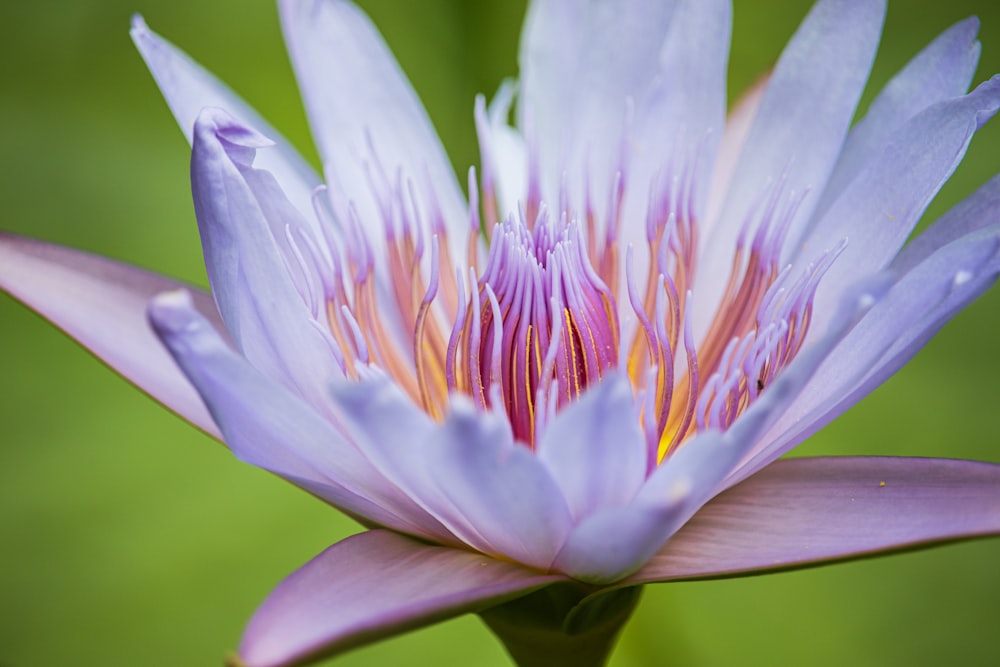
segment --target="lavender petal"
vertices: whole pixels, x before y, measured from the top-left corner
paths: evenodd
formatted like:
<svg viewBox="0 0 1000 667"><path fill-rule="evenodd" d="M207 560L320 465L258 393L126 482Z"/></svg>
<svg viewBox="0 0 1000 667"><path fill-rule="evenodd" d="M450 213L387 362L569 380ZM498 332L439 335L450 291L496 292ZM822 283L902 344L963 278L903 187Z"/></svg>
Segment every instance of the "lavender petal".
<svg viewBox="0 0 1000 667"><path fill-rule="evenodd" d="M304 397L318 410L328 405L327 384L344 373L336 362L332 337L319 321L319 309L310 310L310 295L292 281L292 258L281 250L286 228L303 228L302 217L289 205L270 173L251 167L257 148L265 146L267 140L220 109L207 108L196 121L192 165L192 189L210 283L226 327L240 351L262 372Z"/></svg>
<svg viewBox="0 0 1000 667"><path fill-rule="evenodd" d="M210 107L222 107L241 122L275 141L277 147L260 155L257 165L273 174L298 210L307 216L311 211L312 192L321 182L319 176L291 144L285 139L250 106L224 84L172 44L149 29L143 19L137 15L132 20L131 36L189 142L193 141L194 123L203 108Z"/></svg>
<svg viewBox="0 0 1000 667"><path fill-rule="evenodd" d="M356 206L361 220L380 219L365 172L380 170L393 180L400 171L403 178L413 180L425 222L431 219L434 207L440 207L453 258L462 256L468 223L464 199L447 157L423 106L370 20L354 4L340 0L280 0L279 9L286 42L331 190L339 190ZM383 242L378 233L370 236L373 243ZM432 186L434 201L425 196Z"/></svg>
<svg viewBox="0 0 1000 667"><path fill-rule="evenodd" d="M339 408L338 420L381 472L465 543L484 552L505 556L540 569L548 568L571 526L571 518L563 496L546 469L526 447L514 444L506 417L481 411L456 397L442 425L436 424L420 411L393 383L381 379L337 385L334 396Z"/></svg>
<svg viewBox="0 0 1000 667"><path fill-rule="evenodd" d="M785 49L770 79L731 183L731 187L717 223L712 231L714 239L736 239L749 212L765 190L780 181L786 193L819 192L825 184L837 159L874 58L885 13L885 1L822 0L816 3ZM698 273L699 279L710 281L717 275L728 275L732 249L728 243L710 243ZM790 225L788 242L793 248L819 199L814 195L803 201ZM711 307L720 297L723 285L718 285L714 293L703 291L697 298ZM710 311L706 310L696 322L696 334L705 326Z"/></svg>
<svg viewBox="0 0 1000 667"><path fill-rule="evenodd" d="M381 525L443 542L454 541L450 534L378 473L345 436L297 397L253 368L247 361L224 344L210 324L193 309L184 292L170 292L156 297L149 306L149 317L155 331L190 381L197 389L234 454L242 460L286 478L353 516Z"/></svg>
<svg viewBox="0 0 1000 667"><path fill-rule="evenodd" d="M576 521L603 507L620 507L629 503L645 480L647 459L645 438L640 428L630 384L624 375L614 375L585 392L579 400L562 410L545 429L536 448L537 456L560 486Z"/></svg>
<svg viewBox="0 0 1000 667"><path fill-rule="evenodd" d="M913 58L882 90L869 107L864 118L851 129L833 173L822 194L816 215L821 215L869 162L876 158L896 129L919 112L931 105L966 93L976 69L981 49L976 37L979 25L979 20L973 17L956 24L944 32Z"/></svg>

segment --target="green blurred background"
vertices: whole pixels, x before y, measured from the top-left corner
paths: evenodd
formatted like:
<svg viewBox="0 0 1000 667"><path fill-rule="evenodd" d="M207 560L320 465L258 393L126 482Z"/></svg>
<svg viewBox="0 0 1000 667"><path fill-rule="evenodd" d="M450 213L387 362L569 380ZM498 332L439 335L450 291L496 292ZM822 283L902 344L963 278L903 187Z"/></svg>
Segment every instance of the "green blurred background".
<svg viewBox="0 0 1000 667"><path fill-rule="evenodd" d="M285 574L357 526L284 482L237 462L221 447L163 410L11 299L0 297L0 667L219 665L257 604ZM0 227L106 254L199 283L205 283L188 186L188 149L127 35L129 15L140 11L151 25L229 82L316 162L283 46L274 5L268 0L60 0L32 3L2 0L0 15ZM650 586L611 663L615 665L879 665L996 664L1000 659L1000 540L985 540L892 557L752 579ZM946 456L1000 461L997 428L1000 291L993 292L957 318L902 373L796 452ZM475 92L493 93L502 78L516 74L516 47L524 2L367 0L363 1L423 97L457 168L476 161L470 110ZM976 81L1000 70L1000 11L993 0L954 0L946 3L893 1L872 82L879 85L937 32L970 13L982 16L984 53ZM507 664L501 648L474 617L465 617L349 653L333 662L340 665ZM771 63L810 3L736 0L730 93L735 94ZM964 164L933 206L937 215L1000 169L1000 120L979 135Z"/></svg>

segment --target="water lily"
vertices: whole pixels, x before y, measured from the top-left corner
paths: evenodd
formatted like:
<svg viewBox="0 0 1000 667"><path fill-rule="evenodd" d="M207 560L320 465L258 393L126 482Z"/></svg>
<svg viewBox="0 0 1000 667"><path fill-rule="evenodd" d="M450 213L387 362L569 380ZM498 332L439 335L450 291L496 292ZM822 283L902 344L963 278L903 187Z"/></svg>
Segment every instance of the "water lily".
<svg viewBox="0 0 1000 667"><path fill-rule="evenodd" d="M465 197L421 106L370 21L342 0L281 0L280 10L292 59L323 162L321 178L278 133L228 89L136 18L132 35L193 148L190 177L212 293L109 260L7 234L0 235L0 286L57 324L166 406L226 443L237 457L278 474L358 520L367 530L333 545L282 582L251 619L239 650L239 665L294 665L461 613L479 611L519 664L601 664L646 583L784 569L1000 532L1000 466L970 461L854 457L776 460L835 418L900 368L950 317L990 287L1000 271L1000 176L992 180L904 246L929 202L957 165L976 130L1000 108L1000 77L969 89L979 52L974 19L950 27L896 75L852 128L851 122L878 45L884 2L821 0L810 12L770 75L726 115L725 81L731 10L725 1L615 3L535 0L526 19L519 82L474 105L482 166L469 172Z"/></svg>

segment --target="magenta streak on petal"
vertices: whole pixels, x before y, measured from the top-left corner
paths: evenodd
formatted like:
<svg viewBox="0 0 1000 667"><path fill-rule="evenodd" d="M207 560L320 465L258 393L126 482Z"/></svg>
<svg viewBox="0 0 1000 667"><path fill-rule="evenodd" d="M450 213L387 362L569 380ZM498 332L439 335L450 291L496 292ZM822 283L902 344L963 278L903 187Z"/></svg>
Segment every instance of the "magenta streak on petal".
<svg viewBox="0 0 1000 667"><path fill-rule="evenodd" d="M466 551L427 545L381 529L355 535L335 544L284 580L258 609L248 625L239 649L241 661L248 667L283 667L297 664L469 612L477 611L525 594L549 584L567 580L564 576L540 574L522 567Z"/></svg>
<svg viewBox="0 0 1000 667"><path fill-rule="evenodd" d="M182 288L190 290L199 311L217 325L222 323L210 295L202 290L139 268L80 251L0 232L0 287L45 317L138 387L185 419L214 437L222 438L217 427L198 396L154 335L146 319L147 301L160 292Z"/></svg>
<svg viewBox="0 0 1000 667"><path fill-rule="evenodd" d="M777 462L706 504L645 566L622 583L629 585L681 579L713 578L814 565L948 541L1000 534L1000 464L936 459L874 457L797 458Z"/></svg>

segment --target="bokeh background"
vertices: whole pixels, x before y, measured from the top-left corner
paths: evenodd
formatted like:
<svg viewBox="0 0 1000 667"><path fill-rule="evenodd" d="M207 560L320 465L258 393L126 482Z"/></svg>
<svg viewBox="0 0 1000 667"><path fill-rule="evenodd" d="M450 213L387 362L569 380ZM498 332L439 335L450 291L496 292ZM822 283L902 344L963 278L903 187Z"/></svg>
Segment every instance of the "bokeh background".
<svg viewBox="0 0 1000 667"><path fill-rule="evenodd" d="M286 573L358 527L292 486L237 462L220 446L159 407L14 301L0 294L0 666L9 667L220 665L256 605ZM0 227L99 252L201 284L205 281L188 187L188 148L127 36L129 16L134 11L236 88L316 163L271 0L49 0L43 3L2 1L0 18ZM880 665L995 664L1000 661L1000 540L994 539L792 573L744 579L649 587L613 658L612 665ZM957 318L908 367L846 416L801 447L796 454L870 454L948 456L1000 461L998 428L1000 291L994 291ZM516 46L525 0L506 2L366 0L360 3L371 13L423 98L459 171L477 161L471 114L473 94L493 92L503 77L516 75ZM984 53L976 81L1000 70L1000 11L993 0L952 0L946 3L893 0L868 95L941 29L970 14L981 15ZM348 653L332 662L339 665L506 665L505 654L476 618L468 616ZM809 6L808 0L736 0L730 94L734 95L771 64ZM927 216L933 219L1000 169L1000 120L975 140L964 163Z"/></svg>

